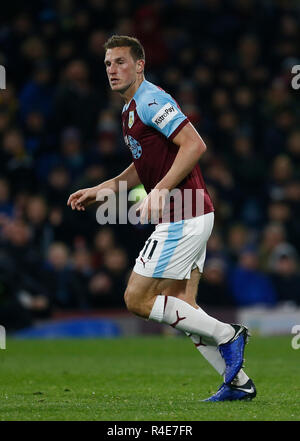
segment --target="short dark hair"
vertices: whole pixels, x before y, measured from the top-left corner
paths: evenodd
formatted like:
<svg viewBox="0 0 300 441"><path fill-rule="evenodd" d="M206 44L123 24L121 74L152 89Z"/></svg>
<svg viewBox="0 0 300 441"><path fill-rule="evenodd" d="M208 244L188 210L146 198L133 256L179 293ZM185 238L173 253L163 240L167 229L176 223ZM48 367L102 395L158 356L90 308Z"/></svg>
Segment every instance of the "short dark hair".
<svg viewBox="0 0 300 441"><path fill-rule="evenodd" d="M141 59L145 60L145 52L143 47L139 40L136 38L127 36L119 35L113 35L108 39L104 45L105 52L109 49L111 49L117 47L129 47L132 56L136 61Z"/></svg>

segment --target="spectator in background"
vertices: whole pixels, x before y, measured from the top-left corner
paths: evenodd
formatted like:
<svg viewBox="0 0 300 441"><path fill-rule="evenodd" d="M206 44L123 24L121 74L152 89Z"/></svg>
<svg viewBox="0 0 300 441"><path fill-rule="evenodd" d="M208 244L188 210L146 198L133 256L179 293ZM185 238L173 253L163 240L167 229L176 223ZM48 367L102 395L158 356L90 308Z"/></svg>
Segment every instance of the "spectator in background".
<svg viewBox="0 0 300 441"><path fill-rule="evenodd" d="M90 151L89 158L89 162L97 163L101 165L105 168L107 175L108 179L112 178L112 177L117 175L125 168L130 164L129 157L124 153L119 151L118 146L118 140L116 137L115 133L107 131L100 131L96 137L96 141L93 145Z"/></svg>
<svg viewBox="0 0 300 441"><path fill-rule="evenodd" d="M76 287L76 292L78 304L77 306L81 309L88 309L90 306L90 301L88 291L88 286L89 282L93 276L94 272L91 263L91 254L86 247L81 247L74 251L71 257L72 265L72 284L74 284L74 291Z"/></svg>
<svg viewBox="0 0 300 441"><path fill-rule="evenodd" d="M166 63L168 59L168 52L163 35L160 31L162 27L160 10L163 7L160 1L154 0L153 2L139 5L139 6L135 14L135 36L142 41L149 60L149 64L150 68L159 68L162 63Z"/></svg>
<svg viewBox="0 0 300 441"><path fill-rule="evenodd" d="M280 111L280 110L288 107L292 102L292 98L287 87L286 83L280 77L276 77L270 85L267 91L264 104L267 118L270 122L276 115L276 112ZM277 153L277 151L274 152Z"/></svg>
<svg viewBox="0 0 300 441"><path fill-rule="evenodd" d="M89 34L91 27L91 15L86 7L81 7L80 4L76 5L74 3L72 14L72 28L70 34L72 41L74 41L79 53L83 54Z"/></svg>
<svg viewBox="0 0 300 441"><path fill-rule="evenodd" d="M15 219L7 221L3 226L0 245L1 252L6 254L8 261L10 261L16 275L19 274L36 279L39 274L40 260L40 256L39 252L32 242L32 232L29 224L20 219Z"/></svg>
<svg viewBox="0 0 300 441"><path fill-rule="evenodd" d="M42 284L34 284L32 279L24 278L20 278L20 274L15 274L13 267L7 260L0 252L0 323L8 331L14 331L34 324L35 320L49 318L51 315L51 305L48 298L45 294Z"/></svg>
<svg viewBox="0 0 300 441"><path fill-rule="evenodd" d="M51 228L48 221L48 207L46 202L44 198L38 195L30 197L27 203L25 215L26 215L26 219L30 225L31 231L31 240L33 245L41 257L42 258L46 257L47 251L49 247L51 242L52 236Z"/></svg>
<svg viewBox="0 0 300 441"><path fill-rule="evenodd" d="M230 215L228 212L228 207L225 202L223 202L219 195L219 192L216 185L212 182L207 184L207 189L210 195L212 201L215 208L215 229L219 229L221 232L221 226L225 224L225 223L228 219Z"/></svg>
<svg viewBox="0 0 300 441"><path fill-rule="evenodd" d="M54 68L53 70L57 72L62 72L69 63L75 58L76 58L76 48L75 43L69 38L71 37L63 36L65 37L61 37L59 41L57 42L56 51L54 55Z"/></svg>
<svg viewBox="0 0 300 441"><path fill-rule="evenodd" d="M295 169L295 177L300 178L300 130L296 129L291 132L290 133L287 140L287 147L286 145L288 157L290 158L290 161Z"/></svg>
<svg viewBox="0 0 300 441"><path fill-rule="evenodd" d="M46 149L47 145L47 140L45 122L44 116L40 112L36 111L32 111L27 114L25 122L24 130L25 144L26 151L31 157L36 158Z"/></svg>
<svg viewBox="0 0 300 441"><path fill-rule="evenodd" d="M294 247L287 243L280 243L274 250L270 258L269 265L273 283L276 290L279 302L284 303L289 303L300 306L300 280L299 261L297 253Z"/></svg>
<svg viewBox="0 0 300 441"><path fill-rule="evenodd" d="M104 49L103 45L107 39L107 33L100 28L99 29L92 31L88 38L87 51L87 55L85 56L87 64L90 66L90 72L91 82L94 88L100 84L104 84L106 80L106 73L102 64L98 61L104 59ZM103 91L103 97L106 96L106 91Z"/></svg>
<svg viewBox="0 0 300 441"><path fill-rule="evenodd" d="M96 185L100 182L105 181L107 178L107 170L104 165L100 164L97 162L89 161L88 159L88 163L85 169L84 174L80 175L78 179L75 182L73 187L76 188L80 187L81 188L91 187ZM65 194L64 197L64 202L65 200Z"/></svg>
<svg viewBox="0 0 300 441"><path fill-rule="evenodd" d="M289 242L294 242L296 246L299 244L300 234L300 229L298 219L296 216L298 211L292 211L295 206L292 201L284 200L280 201L274 201L269 204L267 208L268 210L268 215L271 222L279 223L283 226L286 231L286 237ZM292 186L292 195L296 197L296 195L294 190ZM296 188L296 192L298 191Z"/></svg>
<svg viewBox="0 0 300 441"><path fill-rule="evenodd" d="M55 204L49 208L49 213L48 217L49 225L51 229L51 242L63 242L68 246L72 246L74 238L73 231L70 227L70 225L65 215L65 212L61 206Z"/></svg>
<svg viewBox="0 0 300 441"><path fill-rule="evenodd" d="M274 201L270 201L267 207L267 211L268 219L271 223L279 223L285 227L286 231L288 231L287 227L289 222L291 218L291 213L290 208L286 201L284 200L276 200Z"/></svg>
<svg viewBox="0 0 300 441"><path fill-rule="evenodd" d="M24 11L20 12L19 8L18 8L11 20L9 28L10 32L5 35L3 42L3 47L9 48L6 52L8 65L10 66L13 74L13 80L15 85L19 88L24 84L24 75L28 75L28 72L23 64L23 60L21 56L20 49L22 44L28 37L34 33L33 18L30 13Z"/></svg>
<svg viewBox="0 0 300 441"><path fill-rule="evenodd" d="M14 208L11 197L10 190L10 186L8 180L0 177L0 212L1 220L3 217L8 218L12 218L14 215Z"/></svg>
<svg viewBox="0 0 300 441"><path fill-rule="evenodd" d="M115 247L116 241L114 231L109 226L102 227L95 235L93 246L92 262L94 270L97 270L103 266L104 262L104 256L112 251Z"/></svg>
<svg viewBox="0 0 300 441"><path fill-rule="evenodd" d="M207 257L208 259L215 258L219 259L226 260L228 257L223 238L222 237L221 232L216 229L214 229L207 243Z"/></svg>
<svg viewBox="0 0 300 441"><path fill-rule="evenodd" d="M230 271L229 278L229 285L234 297L237 306L266 306L270 307L275 305L277 300L276 293L271 280L270 277L259 270L259 260L257 251L251 247L247 247L241 254L237 265Z"/></svg>
<svg viewBox="0 0 300 441"><path fill-rule="evenodd" d="M298 253L300 253L300 225L299 221L300 211L300 179L298 178L290 181L286 184L285 189L285 199L289 207L291 213L292 213L289 224L289 240L294 244L297 249Z"/></svg>
<svg viewBox="0 0 300 441"><path fill-rule="evenodd" d="M29 199L31 195L27 190L19 190L19 191L15 193L14 200L13 199L14 204L15 216L16 219L25 219L26 207Z"/></svg>
<svg viewBox="0 0 300 441"><path fill-rule="evenodd" d="M276 153L280 153L284 151L284 147L287 141L289 133L294 129L296 123L295 116L295 110L297 109L292 110L290 106L287 107L279 110L275 113L274 120L268 131L267 129L265 132L265 143L268 156L272 156L274 157ZM272 145L273 154L269 151ZM286 95L289 96L289 94Z"/></svg>
<svg viewBox="0 0 300 441"><path fill-rule="evenodd" d="M43 186L43 192L46 196L50 204L62 207L64 206L64 203L68 194L71 183L71 174L65 166L61 165L57 165L51 169L47 177L47 182Z"/></svg>
<svg viewBox="0 0 300 441"><path fill-rule="evenodd" d="M49 295L52 299L53 304L56 308L63 309L74 309L82 307L82 296L85 295L76 284L76 280L74 277L70 260L70 251L63 243L53 242L49 248L48 253L47 260L44 272L44 280L45 280Z"/></svg>
<svg viewBox="0 0 300 441"><path fill-rule="evenodd" d="M111 109L106 109L102 111L101 111L99 115L97 127L99 135L103 135L105 134L110 135L115 138L116 142L119 135L119 125L117 121L115 112Z"/></svg>
<svg viewBox="0 0 300 441"><path fill-rule="evenodd" d="M195 127L199 127L201 123L202 116L197 104L197 97L196 90L192 82L186 81L181 84L181 85L178 91L178 99L181 104L181 107L183 111L188 118Z"/></svg>
<svg viewBox="0 0 300 441"><path fill-rule="evenodd" d="M95 241L95 251L93 255L94 268L96 268L96 271L90 280L89 285L89 293L90 301L93 307L123 307L123 294L127 281L126 279L128 274L128 257L124 249L115 247L115 237L113 231L108 226L97 233Z"/></svg>
<svg viewBox="0 0 300 441"><path fill-rule="evenodd" d="M234 100L233 104L235 108L239 115L240 123L240 130L244 132L250 133L254 132L253 131L252 127L258 126L259 122L257 113L258 107L254 99L254 95L252 89L246 86L239 86L235 91L234 96Z"/></svg>
<svg viewBox="0 0 300 441"><path fill-rule="evenodd" d="M200 281L199 286L197 298L197 303L201 305L208 306L214 306L218 307L231 306L235 303L231 290L227 282L227 278L225 264L223 260L219 258L211 258L206 261L203 275Z"/></svg>
<svg viewBox="0 0 300 441"><path fill-rule="evenodd" d="M103 102L103 97L91 86L89 78L89 67L83 60L72 60L64 70L60 86L57 90L54 102L53 121L55 132L60 132L66 127L76 127L82 135L84 140L92 140L94 135L97 120L97 116Z"/></svg>
<svg viewBox="0 0 300 441"><path fill-rule="evenodd" d="M221 113L227 110L226 109L230 108L231 104L229 93L225 88L217 88L217 89L213 91L211 99L211 110L212 108L214 118L218 118Z"/></svg>
<svg viewBox="0 0 300 441"><path fill-rule="evenodd" d="M53 103L54 86L51 82L51 69L49 65L45 63L41 63L36 65L33 72L32 77L24 86L21 91L19 98L20 106L20 117L22 122L24 123L31 112L38 112L47 121L51 115Z"/></svg>
<svg viewBox="0 0 300 441"><path fill-rule="evenodd" d="M258 251L259 263L259 267L262 271L267 272L268 270L268 265L270 256L277 245L278 245L286 240L286 232L283 226L279 223L270 223L265 226L262 235Z"/></svg>
<svg viewBox="0 0 300 441"><path fill-rule="evenodd" d="M4 113L5 117L4 125L2 122L2 130L8 129L10 125L14 125L18 117L18 105L19 105L14 86L10 83L7 83L5 89L1 90L0 99L0 110Z"/></svg>
<svg viewBox="0 0 300 441"><path fill-rule="evenodd" d="M41 182L43 186L47 186L47 181L51 180L50 186L55 187L56 185L55 181L58 180L58 188L62 183L62 177L55 176L52 180L50 176L53 170L64 168L69 176L64 178L64 185L70 184L72 179L76 179L84 169L85 161L82 152L81 136L78 129L70 127L66 127L62 134L61 134L59 147L51 150L47 149L37 159L35 166L37 179Z"/></svg>
<svg viewBox="0 0 300 441"><path fill-rule="evenodd" d="M123 298L124 292L126 288L126 279L128 271L128 258L127 254L123 248L116 247L108 251L104 256L104 267L113 282L113 301L116 306L123 306L124 304Z"/></svg>
<svg viewBox="0 0 300 441"><path fill-rule="evenodd" d="M6 110L0 107L0 142L2 142L3 134L8 128L10 123L9 116ZM3 155L1 150L0 152L0 160L1 160Z"/></svg>
<svg viewBox="0 0 300 441"><path fill-rule="evenodd" d="M162 86L170 92L170 94L175 93L176 93L178 85L179 84L184 80L183 74L182 73L180 69L176 66L170 65L172 66L167 66L165 71L163 73L161 81L162 82Z"/></svg>
<svg viewBox="0 0 300 441"><path fill-rule="evenodd" d="M82 144L80 131L74 127L69 127L64 130L62 134L61 141L61 148L60 152L62 160L63 165L66 169L73 180L79 177L83 172L85 166L85 162L84 157L82 150Z"/></svg>
<svg viewBox="0 0 300 441"><path fill-rule="evenodd" d="M41 11L38 15L39 22L38 25L40 33L43 39L46 43L48 47L55 47L59 38L59 24L57 18L58 18L56 13L53 9L49 8L45 8L45 9Z"/></svg>
<svg viewBox="0 0 300 441"><path fill-rule="evenodd" d="M220 159L216 159L209 163L208 165L206 173L208 184L213 186L216 189L219 196L224 205L223 210L230 210L231 201L235 200L237 194L233 176L227 166ZM230 216L231 212L227 214Z"/></svg>
<svg viewBox="0 0 300 441"><path fill-rule="evenodd" d="M101 271L94 274L89 281L88 288L89 295L89 299L90 303L93 308L108 308L106 307L115 308L115 299L113 289L113 280L105 271Z"/></svg>
<svg viewBox="0 0 300 441"><path fill-rule="evenodd" d="M43 39L36 35L30 35L26 39L22 41L20 47L21 47L20 56L19 62L20 64L19 68L21 69L23 75L28 78L35 68L37 66L47 65L49 61L49 56L48 49ZM38 84L37 77L35 77L36 84L37 82ZM41 81L39 84L44 84ZM35 99L37 96L35 93ZM30 96L33 98L33 95ZM41 78L42 76L41 71ZM38 72L35 73L38 74Z"/></svg>
<svg viewBox="0 0 300 441"><path fill-rule="evenodd" d="M268 195L270 199L276 200L280 200L284 198L284 185L292 179L294 174L293 165L290 159L287 155L278 155L274 160L271 165L271 173L270 180L268 183Z"/></svg>
<svg viewBox="0 0 300 441"><path fill-rule="evenodd" d="M3 162L1 165L6 176L10 181L13 191L23 190L26 189L32 192L35 183L33 169L33 163L26 151L24 137L20 130L15 128L7 130L4 134L2 147L3 151Z"/></svg>
<svg viewBox="0 0 300 441"><path fill-rule="evenodd" d="M24 309L18 300L16 293L16 287L13 268L7 261L7 259L0 250L0 323L8 331L20 329L27 326L31 326L32 322L30 315L26 309Z"/></svg>
<svg viewBox="0 0 300 441"><path fill-rule="evenodd" d="M235 178L240 181L244 191L248 191L253 192L253 187L256 184L261 182L265 172L265 165L260 156L256 154L251 137L245 133L239 132L234 139L233 150L230 156L229 161L230 168L234 174Z"/></svg>
<svg viewBox="0 0 300 441"><path fill-rule="evenodd" d="M192 76L195 86L199 91L201 98L203 109L204 106L212 112L213 110L213 105L209 105L211 101L210 101L212 96L214 92L213 83L214 85L214 74L212 70L208 66L200 64L200 65L196 66L193 72L193 76ZM174 68L177 73L177 77L180 80L181 74L180 70L176 69L176 65ZM212 129L212 122L207 121L207 125ZM176 85L176 77L173 78L172 84ZM227 103L225 100L225 104L222 105L223 108L227 107ZM204 117L207 118L207 116Z"/></svg>
<svg viewBox="0 0 300 441"><path fill-rule="evenodd" d="M234 139L233 149L226 154L228 167L232 174L234 182L238 183L239 191L237 194L237 209L234 213L235 217L240 216L241 220L249 226L258 227L262 222L262 207L264 202L264 195L256 190L264 185L265 177L265 164L261 156L258 155L254 148L253 142L250 136L239 132ZM248 198L243 197L246 193Z"/></svg>
<svg viewBox="0 0 300 441"><path fill-rule="evenodd" d="M256 36L252 34L245 34L239 42L237 54L238 59L237 60L237 64L238 62L237 68L241 70L246 77L250 74L252 69L259 65L261 61L261 49L260 44Z"/></svg>
<svg viewBox="0 0 300 441"><path fill-rule="evenodd" d="M216 145L222 145L225 151L229 151L234 142L234 138L239 126L239 121L237 113L230 108L226 108L219 115L217 119L217 130L214 135L214 141Z"/></svg>
<svg viewBox="0 0 300 441"><path fill-rule="evenodd" d="M3 309L0 308L0 317L3 317L2 325L7 323L9 329L15 329L32 324L34 319L50 317L51 309L51 303L49 299L41 276L40 265L40 256L32 241L32 237L29 225L21 220L14 220L6 223L3 228L0 246L0 265L1 279L5 286L3 302Z"/></svg>
<svg viewBox="0 0 300 441"><path fill-rule="evenodd" d="M227 242L228 252L231 264L236 264L242 251L249 244L250 240L250 231L245 225L241 224L234 224L229 230L227 236Z"/></svg>

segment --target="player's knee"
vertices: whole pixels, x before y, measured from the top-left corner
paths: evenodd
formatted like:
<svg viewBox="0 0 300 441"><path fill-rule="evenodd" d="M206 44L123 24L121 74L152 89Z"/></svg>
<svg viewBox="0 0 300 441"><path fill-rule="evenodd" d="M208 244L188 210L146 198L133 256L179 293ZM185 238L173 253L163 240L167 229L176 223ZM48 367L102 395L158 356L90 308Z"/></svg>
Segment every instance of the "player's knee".
<svg viewBox="0 0 300 441"><path fill-rule="evenodd" d="M139 301L138 297L135 292L135 291L132 287L128 286L126 290L124 295L124 299L127 309L132 313L141 317L147 317L147 312L145 306L143 302Z"/></svg>
<svg viewBox="0 0 300 441"><path fill-rule="evenodd" d="M135 293L133 289L129 286L128 286L126 290L124 295L124 299L127 309L131 312L138 315L138 302L137 304Z"/></svg>

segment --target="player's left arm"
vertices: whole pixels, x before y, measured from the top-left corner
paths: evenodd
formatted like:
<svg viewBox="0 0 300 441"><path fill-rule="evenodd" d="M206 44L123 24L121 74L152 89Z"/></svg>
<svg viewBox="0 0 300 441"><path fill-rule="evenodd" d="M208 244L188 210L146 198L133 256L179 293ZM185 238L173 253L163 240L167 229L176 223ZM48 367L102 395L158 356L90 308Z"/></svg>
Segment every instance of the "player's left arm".
<svg viewBox="0 0 300 441"><path fill-rule="evenodd" d="M164 208L164 203L159 194L166 196L168 191L170 191L176 187L193 169L206 149L206 145L198 133L189 121L173 138L173 142L179 147L178 152L171 167L164 177L157 184L144 200L138 210L140 213L140 217L142 224L146 219L146 223L151 218L151 214L155 213L160 217ZM164 190L163 194L160 190Z"/></svg>
<svg viewBox="0 0 300 441"><path fill-rule="evenodd" d="M201 137L191 123L189 122L179 131L173 139L173 141L179 148L177 155L170 169L160 182L158 182L155 188L160 189L172 190L190 173L206 150L206 146Z"/></svg>

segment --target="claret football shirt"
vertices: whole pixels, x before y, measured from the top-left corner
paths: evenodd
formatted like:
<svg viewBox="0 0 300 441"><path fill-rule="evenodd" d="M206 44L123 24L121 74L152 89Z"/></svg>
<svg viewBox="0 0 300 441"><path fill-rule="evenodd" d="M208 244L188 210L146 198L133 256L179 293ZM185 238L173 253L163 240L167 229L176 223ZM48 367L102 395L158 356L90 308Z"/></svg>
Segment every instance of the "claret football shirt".
<svg viewBox="0 0 300 441"><path fill-rule="evenodd" d="M122 116L123 134L125 142L131 152L138 175L148 194L166 174L173 164L179 148L172 140L189 121L173 98L162 89L148 81L144 80L129 103L123 107ZM189 217L208 213L214 211L213 205L205 185L199 164L197 164L184 180L176 186L184 195L184 190L190 189L192 196L192 213ZM196 202L200 197L204 200L197 206L204 207L199 211L196 207ZM196 189L203 190L196 193ZM182 207L182 216L185 216Z"/></svg>

